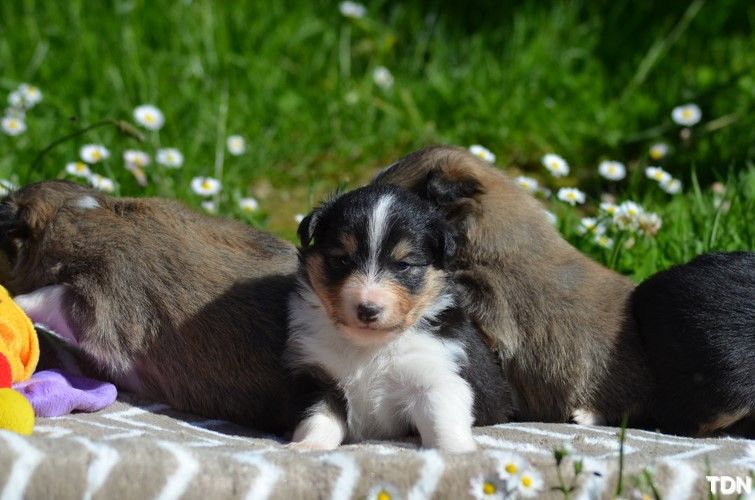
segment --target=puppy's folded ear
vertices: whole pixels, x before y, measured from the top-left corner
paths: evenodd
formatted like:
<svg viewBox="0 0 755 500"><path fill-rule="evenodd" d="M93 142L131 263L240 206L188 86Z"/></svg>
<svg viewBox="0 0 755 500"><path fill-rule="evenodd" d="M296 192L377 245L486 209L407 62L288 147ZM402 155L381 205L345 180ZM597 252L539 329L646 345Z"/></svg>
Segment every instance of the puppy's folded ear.
<svg viewBox="0 0 755 500"><path fill-rule="evenodd" d="M319 210L316 210L305 216L298 228L297 233L302 249L310 246L317 220L315 216Z"/></svg>
<svg viewBox="0 0 755 500"><path fill-rule="evenodd" d="M429 172L426 179L424 197L431 202L438 206L444 207L452 204L462 198L470 198L481 191L481 185L476 179L460 177L458 178L452 178L448 176L442 171L436 168Z"/></svg>
<svg viewBox="0 0 755 500"><path fill-rule="evenodd" d="M437 266L442 269L447 269L454 263L458 248L458 235L454 229L444 220L439 218L433 230L436 237L436 244L434 250L434 255Z"/></svg>

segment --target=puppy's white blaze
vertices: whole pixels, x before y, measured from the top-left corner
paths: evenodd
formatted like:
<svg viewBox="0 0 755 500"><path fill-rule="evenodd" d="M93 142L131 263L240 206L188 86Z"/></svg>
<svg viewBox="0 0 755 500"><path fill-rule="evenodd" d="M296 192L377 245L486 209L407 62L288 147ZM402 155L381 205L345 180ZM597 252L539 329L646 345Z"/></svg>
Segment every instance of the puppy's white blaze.
<svg viewBox="0 0 755 500"><path fill-rule="evenodd" d="M101 208L101 206L97 200L91 195L86 195L76 200L75 204L78 208L87 209L92 209Z"/></svg>
<svg viewBox="0 0 755 500"><path fill-rule="evenodd" d="M16 296L14 300L34 323L38 323L51 330L65 340L78 346L78 340L69 326L64 313L63 299L67 290L64 285L52 285L40 288L30 293Z"/></svg>
<svg viewBox="0 0 755 500"><path fill-rule="evenodd" d="M301 449L318 450L329 450L337 448L343 441L346 436L346 423L340 418L329 410L324 404L320 404L312 411L310 415L299 423L294 432L292 439L292 443L300 443L294 447Z"/></svg>
<svg viewBox="0 0 755 500"><path fill-rule="evenodd" d="M393 195L385 195L380 198L375 205L368 221L368 233L369 255L367 274L368 274L368 284L376 282L378 274L378 257L382 241L389 224L389 220L390 208L394 198Z"/></svg>

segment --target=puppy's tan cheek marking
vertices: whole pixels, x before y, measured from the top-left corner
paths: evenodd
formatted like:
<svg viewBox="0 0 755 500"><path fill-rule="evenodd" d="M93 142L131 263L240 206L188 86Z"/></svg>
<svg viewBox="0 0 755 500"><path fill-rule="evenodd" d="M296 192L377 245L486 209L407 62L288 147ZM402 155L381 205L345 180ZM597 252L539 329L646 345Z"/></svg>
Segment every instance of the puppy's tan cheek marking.
<svg viewBox="0 0 755 500"><path fill-rule="evenodd" d="M391 252L391 259L395 261L403 261L413 250L413 246L410 241L406 239L402 239L395 245Z"/></svg>
<svg viewBox="0 0 755 500"><path fill-rule="evenodd" d="M313 290L320 300L324 307L328 316L334 319L338 319L337 311L340 309L340 299L337 293L329 289L326 283L324 268L324 259L322 255L314 254L307 258L305 265L308 278Z"/></svg>
<svg viewBox="0 0 755 500"><path fill-rule="evenodd" d="M345 252L350 256L354 256L356 254L358 246L358 242L356 238L353 234L349 233L345 233L341 236L340 240Z"/></svg>
<svg viewBox="0 0 755 500"><path fill-rule="evenodd" d="M406 327L410 326L419 319L427 308L436 301L444 289L445 283L445 273L433 267L429 267L426 272L424 285L419 294L416 295L411 302L411 306L407 312L405 323Z"/></svg>

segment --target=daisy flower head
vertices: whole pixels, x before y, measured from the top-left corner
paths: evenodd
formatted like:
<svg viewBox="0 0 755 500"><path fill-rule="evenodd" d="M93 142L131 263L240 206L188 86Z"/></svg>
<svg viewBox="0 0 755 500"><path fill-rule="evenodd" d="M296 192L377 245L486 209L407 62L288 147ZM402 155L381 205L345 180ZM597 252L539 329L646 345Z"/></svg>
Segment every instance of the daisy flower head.
<svg viewBox="0 0 755 500"><path fill-rule="evenodd" d="M522 497L534 497L543 489L544 483L541 475L536 469L529 469L522 472L521 474L517 479L517 490Z"/></svg>
<svg viewBox="0 0 755 500"><path fill-rule="evenodd" d="M649 151L649 155L652 160L658 161L664 158L668 153L669 148L667 144L663 143L655 143L650 147Z"/></svg>
<svg viewBox="0 0 755 500"><path fill-rule="evenodd" d="M251 197L246 197L239 200L239 206L243 212L247 213L251 213L259 209L259 203L255 198Z"/></svg>
<svg viewBox="0 0 755 500"><path fill-rule="evenodd" d="M645 170L646 177L650 179L654 180L660 183L668 182L671 178L670 174L660 167L648 166Z"/></svg>
<svg viewBox="0 0 755 500"><path fill-rule="evenodd" d="M485 476L481 475L471 479L470 482L469 492L472 497L478 500L488 499L493 500L503 499L506 491L505 485L503 481L497 477L493 476Z"/></svg>
<svg viewBox="0 0 755 500"><path fill-rule="evenodd" d="M115 187L114 183L111 179L98 174L91 174L88 178L91 184L94 188L107 193L112 193Z"/></svg>
<svg viewBox="0 0 755 500"><path fill-rule="evenodd" d="M702 113L699 107L693 103L689 103L673 108L671 115L673 120L676 124L688 127L695 125L702 119Z"/></svg>
<svg viewBox="0 0 755 500"><path fill-rule="evenodd" d="M478 144L474 144L468 148L469 152L475 156L485 161L490 163L494 163L497 157L489 150L483 146Z"/></svg>
<svg viewBox="0 0 755 500"><path fill-rule="evenodd" d="M583 204L586 198L585 193L575 188L560 188L557 193L557 198L562 201L568 203L573 206L577 204Z"/></svg>
<svg viewBox="0 0 755 500"><path fill-rule="evenodd" d="M613 216L614 223L621 229L629 229L633 230L637 228L639 216L644 213L644 209L636 203L631 201L625 201L619 205Z"/></svg>
<svg viewBox="0 0 755 500"><path fill-rule="evenodd" d="M384 90L388 90L393 87L394 82L394 78L391 72L386 67L382 66L377 66L373 71L372 77L375 84Z"/></svg>
<svg viewBox="0 0 755 500"><path fill-rule="evenodd" d="M42 100L42 94L39 88L33 85L28 84L24 83L19 86L17 90L23 100L24 107L27 109L31 108L37 104Z"/></svg>
<svg viewBox="0 0 755 500"><path fill-rule="evenodd" d="M25 106L23 94L18 90L16 90L11 92L8 96L8 103L11 108L18 110L23 110Z"/></svg>
<svg viewBox="0 0 755 500"><path fill-rule="evenodd" d="M15 116L7 115L2 118L0 125L4 133L10 136L18 136L26 131L26 127L25 123L22 118Z"/></svg>
<svg viewBox="0 0 755 500"><path fill-rule="evenodd" d="M609 180L616 181L620 180L625 178L626 174L626 169L623 163L616 161L605 160L607 161L603 161L599 164L598 171L601 176Z"/></svg>
<svg viewBox="0 0 755 500"><path fill-rule="evenodd" d="M350 18L359 19L363 18L366 14L367 10L365 6L359 3L350 1L344 1L339 4L339 10L343 16Z"/></svg>
<svg viewBox="0 0 755 500"><path fill-rule="evenodd" d="M227 138L226 143L229 153L234 156L238 156L243 154L246 150L246 143L243 137L239 135L232 135Z"/></svg>
<svg viewBox="0 0 755 500"><path fill-rule="evenodd" d="M4 196L15 190L18 187L13 184L13 183L6 179L0 179L0 196Z"/></svg>
<svg viewBox="0 0 755 500"><path fill-rule="evenodd" d="M606 230L605 225L598 222L598 219L590 217L585 217L580 220L580 224L577 228L577 232L584 235L584 234L588 233L599 235L604 234Z"/></svg>
<svg viewBox="0 0 755 500"><path fill-rule="evenodd" d="M542 157L541 161L544 166L552 175L556 177L560 177L568 175L569 171L569 166L565 159L558 155L554 154L547 154Z"/></svg>
<svg viewBox="0 0 755 500"><path fill-rule="evenodd" d="M515 178L516 184L527 191L531 193L535 193L538 189L538 184L536 180L532 178L524 176L519 176Z"/></svg>
<svg viewBox="0 0 755 500"><path fill-rule="evenodd" d="M603 202L599 204L600 211L601 211L610 216L613 216L617 211L619 207L615 204L610 202Z"/></svg>
<svg viewBox="0 0 755 500"><path fill-rule="evenodd" d="M514 478L527 468L528 464L523 458L515 454L506 454L499 459L498 472L499 478L505 481Z"/></svg>
<svg viewBox="0 0 755 500"><path fill-rule="evenodd" d="M158 164L168 167L173 168L179 168L182 166L184 159L182 153L178 149L174 148L162 148L157 150L156 155L156 160Z"/></svg>
<svg viewBox="0 0 755 500"><path fill-rule="evenodd" d="M76 177L87 178L91 175L91 171L86 163L79 161L67 163L65 169L68 174Z"/></svg>
<svg viewBox="0 0 755 500"><path fill-rule="evenodd" d="M200 203L203 209L209 213L216 213L217 211L217 206L215 202L211 200L207 200Z"/></svg>
<svg viewBox="0 0 755 500"><path fill-rule="evenodd" d="M87 144L80 149L80 156L83 161L90 164L95 164L110 157L110 153L108 149L101 145L95 144Z"/></svg>
<svg viewBox="0 0 755 500"><path fill-rule="evenodd" d="M136 121L146 129L155 131L160 129L164 124L164 116L160 109L153 105L149 104L145 104L136 107L133 112L133 115Z"/></svg>
<svg viewBox="0 0 755 500"><path fill-rule="evenodd" d="M604 234L595 234L594 243L603 248L607 249L612 248L614 243L613 239Z"/></svg>
<svg viewBox="0 0 755 500"><path fill-rule="evenodd" d="M218 193L221 189L221 184L219 180L211 177L194 177L191 182L191 189L197 194L201 196L212 196Z"/></svg>
<svg viewBox="0 0 755 500"><path fill-rule="evenodd" d="M655 236L662 226L662 220L658 214L651 212L644 212L638 215L637 221L638 229L640 233L646 236Z"/></svg>
<svg viewBox="0 0 755 500"><path fill-rule="evenodd" d="M144 187L148 184L148 180L146 175L144 171L141 167L126 163L126 169L130 171L133 175L140 186Z"/></svg>
<svg viewBox="0 0 755 500"><path fill-rule="evenodd" d="M663 181L659 183L661 187L666 193L671 194L678 194L682 188L682 184L680 180L673 178L669 178L667 181Z"/></svg>
<svg viewBox="0 0 755 500"><path fill-rule="evenodd" d="M125 163L127 167L136 167L141 168L147 166L151 162L150 158L148 154L142 151L136 150L126 150L123 154L123 158Z"/></svg>
<svg viewBox="0 0 755 500"><path fill-rule="evenodd" d="M369 500L398 500L400 497L400 493L396 487L390 484L384 483L383 484L379 484L373 487L367 492L366 499Z"/></svg>

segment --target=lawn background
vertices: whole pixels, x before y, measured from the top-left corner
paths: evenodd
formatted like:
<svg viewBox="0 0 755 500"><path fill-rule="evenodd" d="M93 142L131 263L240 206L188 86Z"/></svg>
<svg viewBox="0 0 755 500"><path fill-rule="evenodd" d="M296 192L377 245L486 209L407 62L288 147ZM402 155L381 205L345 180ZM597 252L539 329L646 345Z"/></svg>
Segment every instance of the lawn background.
<svg viewBox="0 0 755 500"><path fill-rule="evenodd" d="M687 2L478 2L468 6L455 2L373 2L362 20L343 17L336 2L86 1L0 1L0 91L5 95L24 81L41 87L45 100L26 114L27 133L13 138L0 134L0 176L21 183L64 176L64 163L77 159L79 146L91 142L106 144L114 156L92 169L117 179L120 194L173 196L198 207L201 199L188 187L193 176L223 172L219 211L293 239L296 225L294 217L338 187L354 187L368 180L379 168L417 148L433 143L482 144L497 154L497 164L512 175L529 174L550 187L577 186L588 193L588 204L577 209L550 199L545 204L557 214L559 228L581 251L637 279L708 250L755 249L755 6L747 1ZM615 249L603 250L575 231L580 216L594 213L602 192L633 200L660 214L664 222L656 238L633 237L631 249L618 240ZM134 106L153 103L165 113L166 125L141 144L111 128L98 129L55 148L32 168L35 155L55 138L107 117L131 120ZM143 189L123 167L122 150L133 148L153 153L158 146L178 146L187 160L177 172L149 166L150 185ZM684 194L669 196L643 175L649 145L661 139L673 148L661 165L684 182ZM672 107L688 102L698 103L704 116L685 142L670 117ZM596 175L600 159L622 160L629 168L627 179L613 184ZM550 151L568 159L573 173L565 179L552 179L539 162ZM224 149L226 135L242 134L249 144L246 154L233 158ZM371 76L377 65L388 67L395 79L392 89L381 89ZM259 199L262 210L248 217L237 208L238 198L250 195ZM722 181L727 192L718 196L709 189L713 181Z"/></svg>

